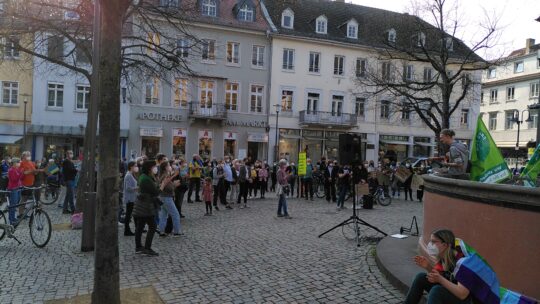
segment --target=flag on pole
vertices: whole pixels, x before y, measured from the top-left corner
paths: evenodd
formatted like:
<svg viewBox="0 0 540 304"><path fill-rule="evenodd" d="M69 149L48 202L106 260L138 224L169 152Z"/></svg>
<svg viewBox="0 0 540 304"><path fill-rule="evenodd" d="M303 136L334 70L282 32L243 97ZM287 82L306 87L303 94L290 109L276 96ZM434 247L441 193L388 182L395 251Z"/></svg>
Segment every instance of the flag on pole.
<svg viewBox="0 0 540 304"><path fill-rule="evenodd" d="M493 140L482 119L479 116L471 150L471 167L470 180L477 181L484 183L498 183L511 177L511 173L500 151Z"/></svg>
<svg viewBox="0 0 540 304"><path fill-rule="evenodd" d="M532 187L536 187L536 183L538 175L540 172L540 144L539 144L530 158L526 166L520 176L523 180L525 186Z"/></svg>

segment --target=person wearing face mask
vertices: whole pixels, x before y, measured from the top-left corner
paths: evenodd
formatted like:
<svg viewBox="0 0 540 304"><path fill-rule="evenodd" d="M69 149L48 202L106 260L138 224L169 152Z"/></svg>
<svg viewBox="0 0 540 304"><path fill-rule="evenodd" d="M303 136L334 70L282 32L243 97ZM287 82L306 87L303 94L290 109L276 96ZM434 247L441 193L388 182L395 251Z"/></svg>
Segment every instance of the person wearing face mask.
<svg viewBox="0 0 540 304"><path fill-rule="evenodd" d="M169 161L163 161L159 167L159 175L158 179L160 190L159 198L163 204L161 207L159 217L159 226L160 236L163 237L167 236L166 229L167 220L169 216L171 217L173 229L173 236L178 236L182 235L179 211L174 203L173 196L174 198L174 188L180 185L180 180L174 180L179 173L177 170L173 175L173 170Z"/></svg>
<svg viewBox="0 0 540 304"><path fill-rule="evenodd" d="M287 168L287 173L289 174L288 178L289 180L290 194L291 198L294 198L295 190L296 179L298 178L298 172L297 167L296 167L294 162L292 162ZM296 196L298 199L298 192Z"/></svg>
<svg viewBox="0 0 540 304"><path fill-rule="evenodd" d="M338 171L339 169L337 165L337 162L332 162L330 161L327 166L324 172L325 184L325 188L326 200L329 204L331 200L335 203L337 199L336 198L336 182L338 178Z"/></svg>
<svg viewBox="0 0 540 304"><path fill-rule="evenodd" d="M33 187L35 183L35 176L40 172L32 161L31 158L31 153L28 151L24 151L21 158L20 167L23 172L24 176L22 182L22 186L27 187ZM33 190L23 190L21 193L23 202L31 198ZM19 207L19 214L24 214L25 205Z"/></svg>
<svg viewBox="0 0 540 304"><path fill-rule="evenodd" d="M420 302L424 291L428 292L427 299L427 304L443 303L448 304L467 304L472 302L469 290L456 280L453 273L459 259L464 257L463 253L455 247L455 237L452 231L444 229L440 229L434 231L430 236L430 241L427 247L427 253L437 261L435 265L431 264L429 259L423 256L415 256L414 261L417 266L424 268L427 271L417 274L408 292L404 304L415 304Z"/></svg>
<svg viewBox="0 0 540 304"><path fill-rule="evenodd" d="M408 161L405 165L406 169L410 171L411 174L403 184L405 194L405 198L406 202L408 199L407 199L409 196L410 201L413 201L412 194L412 190L411 186L413 177L414 175L414 171L410 163Z"/></svg>
<svg viewBox="0 0 540 304"><path fill-rule="evenodd" d="M156 223L155 219L157 211L160 207L158 202L159 198L160 188L158 187L155 179L158 169L155 161L145 161L142 166L141 173L138 180L139 186L139 194L133 208L133 215L136 226L135 234L136 254L145 254L151 256L157 256L160 255L151 248L154 235L156 231ZM144 248L142 245L141 241L143 230L146 224L148 227Z"/></svg>
<svg viewBox="0 0 540 304"><path fill-rule="evenodd" d="M137 181L135 177L139 172L139 168L134 161L130 161L127 166L127 171L124 177L123 184L123 202L125 206L126 211L124 223L124 236L134 236L135 234L131 231L130 226L131 218L133 210L137 195L138 189Z"/></svg>
<svg viewBox="0 0 540 304"><path fill-rule="evenodd" d="M11 160L12 166L8 170L8 175L7 173L8 181L7 190L10 191L9 197L10 199L10 207L14 206L19 204L20 196L20 188L22 185L22 181L24 177L23 171L20 167L20 160L17 158L12 158ZM13 225L17 221L16 214L16 208L9 208L8 212L9 214L9 222Z"/></svg>
<svg viewBox="0 0 540 304"><path fill-rule="evenodd" d="M187 197L188 203L194 203L191 199L193 189L195 189L195 202L201 202L199 195L201 182L201 178L203 166L203 164L198 154L194 154L192 160L189 164L189 180L188 199Z"/></svg>
<svg viewBox="0 0 540 304"><path fill-rule="evenodd" d="M310 199L312 201L314 200L313 183L313 172L314 170L311 159L308 158L307 161L306 169L306 173L303 177L303 183L302 183L304 187L303 192L304 195L306 200Z"/></svg>

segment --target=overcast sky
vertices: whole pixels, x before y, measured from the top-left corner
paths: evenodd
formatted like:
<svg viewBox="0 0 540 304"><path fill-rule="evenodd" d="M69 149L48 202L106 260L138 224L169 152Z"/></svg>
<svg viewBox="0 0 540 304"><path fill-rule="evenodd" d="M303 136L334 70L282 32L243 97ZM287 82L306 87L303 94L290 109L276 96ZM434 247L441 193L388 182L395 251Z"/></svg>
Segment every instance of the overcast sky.
<svg viewBox="0 0 540 304"><path fill-rule="evenodd" d="M463 27L463 32L457 36L469 44L471 40L474 40L474 36L479 37L478 28L478 22L485 19L486 13L490 16L495 16L499 19L498 26L500 29L500 37L498 41L496 49L489 51L488 54L478 54L485 57L497 57L501 55L507 55L513 50L525 47L525 38L532 38L536 40L536 43L540 43L540 23L534 20L540 16L540 0L458 0L459 10L462 11L460 22ZM410 12L411 0L345 0L347 2L399 12ZM447 3L453 3L457 0L447 0ZM418 2L429 0L416 0Z"/></svg>

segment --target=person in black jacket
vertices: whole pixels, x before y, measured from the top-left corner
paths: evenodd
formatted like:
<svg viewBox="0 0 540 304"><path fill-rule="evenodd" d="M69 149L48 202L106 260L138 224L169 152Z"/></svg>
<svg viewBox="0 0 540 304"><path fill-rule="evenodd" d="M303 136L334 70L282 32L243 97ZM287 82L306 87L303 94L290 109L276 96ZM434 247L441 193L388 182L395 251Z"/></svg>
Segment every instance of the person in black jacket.
<svg viewBox="0 0 540 304"><path fill-rule="evenodd" d="M333 162L329 162L324 171L325 185L325 189L326 199L329 203L331 199L335 204L336 200L336 183L338 178L338 174L339 168L337 162L337 161Z"/></svg>
<svg viewBox="0 0 540 304"><path fill-rule="evenodd" d="M73 156L73 152L68 149L65 160L63 162L62 166L62 170L66 187L66 192L64 201L63 206L63 214L70 214L75 211L74 196L75 180L77 173L75 166L72 161ZM68 203L69 205L69 211L68 208Z"/></svg>
<svg viewBox="0 0 540 304"><path fill-rule="evenodd" d="M356 201L359 202L360 196L360 186L366 183L367 183L368 177L368 173L366 164L360 163L355 167L353 169L353 177L352 175L353 182L355 189Z"/></svg>

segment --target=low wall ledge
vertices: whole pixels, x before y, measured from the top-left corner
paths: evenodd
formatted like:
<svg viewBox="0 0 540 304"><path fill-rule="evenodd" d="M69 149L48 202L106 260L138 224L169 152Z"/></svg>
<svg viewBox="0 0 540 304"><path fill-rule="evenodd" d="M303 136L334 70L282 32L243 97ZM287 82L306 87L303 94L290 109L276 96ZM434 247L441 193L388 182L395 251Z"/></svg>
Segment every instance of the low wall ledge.
<svg viewBox="0 0 540 304"><path fill-rule="evenodd" d="M516 186L500 184L489 184L472 181L447 178L434 175L423 175L425 190L426 191L450 197L498 206L515 209L526 210L540 213L540 188L531 188L520 186Z"/></svg>

